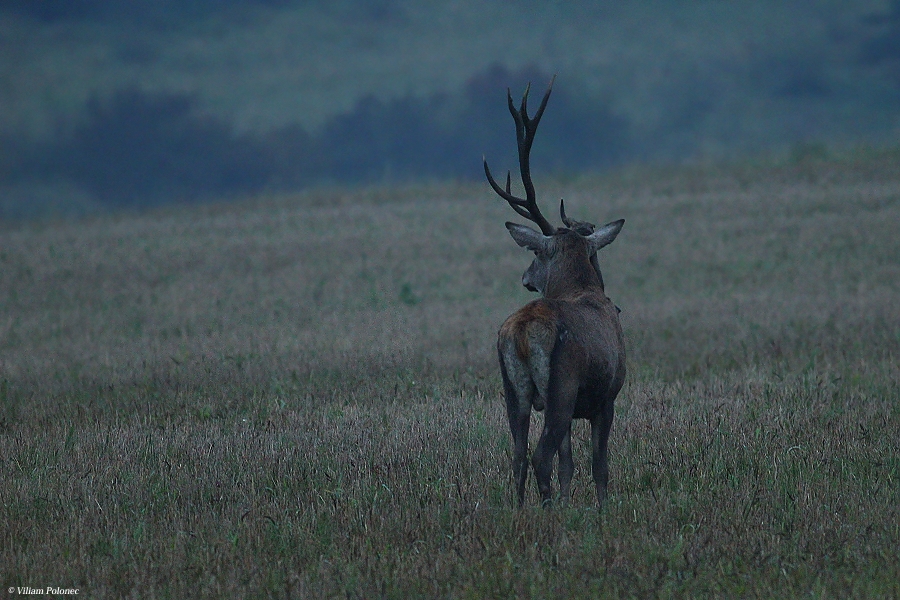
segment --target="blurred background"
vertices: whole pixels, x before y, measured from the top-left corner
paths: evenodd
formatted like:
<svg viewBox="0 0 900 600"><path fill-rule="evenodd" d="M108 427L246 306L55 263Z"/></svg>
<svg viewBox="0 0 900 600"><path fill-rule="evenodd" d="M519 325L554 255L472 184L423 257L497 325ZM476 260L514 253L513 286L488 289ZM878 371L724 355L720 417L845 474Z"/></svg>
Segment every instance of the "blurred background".
<svg viewBox="0 0 900 600"><path fill-rule="evenodd" d="M517 100L528 81L534 81L533 107L554 73L558 80L532 156L535 170L564 175L641 163L742 160L758 156L810 157L868 146L894 146L900 126L900 1L764 0L754 1L556 1L302 0L2 0L0 14L0 218L25 218L50 214L75 214L299 190L319 186L481 179L481 157L486 155L497 173L515 165L514 132L504 99L508 85Z"/></svg>

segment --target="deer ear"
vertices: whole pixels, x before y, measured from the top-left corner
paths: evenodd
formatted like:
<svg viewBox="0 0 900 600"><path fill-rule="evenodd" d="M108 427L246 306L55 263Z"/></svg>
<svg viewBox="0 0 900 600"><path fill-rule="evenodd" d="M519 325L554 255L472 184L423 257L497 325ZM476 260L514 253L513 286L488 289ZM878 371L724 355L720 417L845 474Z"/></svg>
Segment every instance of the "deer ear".
<svg viewBox="0 0 900 600"><path fill-rule="evenodd" d="M541 233L527 226L522 225L510 222L506 222L505 224L512 237L519 246L525 247L534 252L539 251L545 244L548 238Z"/></svg>
<svg viewBox="0 0 900 600"><path fill-rule="evenodd" d="M591 246L591 254L613 242L621 230L624 224L624 218L605 225L596 230L593 234L586 236Z"/></svg>

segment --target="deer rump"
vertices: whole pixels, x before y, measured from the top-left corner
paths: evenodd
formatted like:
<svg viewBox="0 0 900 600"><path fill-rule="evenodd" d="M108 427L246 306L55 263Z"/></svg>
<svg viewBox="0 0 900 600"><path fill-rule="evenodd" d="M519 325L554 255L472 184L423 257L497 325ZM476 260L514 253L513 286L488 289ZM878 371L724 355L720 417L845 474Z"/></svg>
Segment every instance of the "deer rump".
<svg viewBox="0 0 900 600"><path fill-rule="evenodd" d="M625 378L625 358L621 350L624 340L615 305L604 294L586 293L571 299L538 299L529 303L511 315L501 326L498 337L498 352L509 417L528 415L532 407L538 411L547 410L546 418L568 422L573 418L595 419L608 402L613 402L622 386Z"/></svg>

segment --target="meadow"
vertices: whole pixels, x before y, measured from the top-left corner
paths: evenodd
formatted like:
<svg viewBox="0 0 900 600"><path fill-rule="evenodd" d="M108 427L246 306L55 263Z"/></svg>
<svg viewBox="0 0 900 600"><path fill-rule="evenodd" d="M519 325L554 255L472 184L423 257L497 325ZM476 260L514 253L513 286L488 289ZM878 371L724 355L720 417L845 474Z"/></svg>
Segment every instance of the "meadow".
<svg viewBox="0 0 900 600"><path fill-rule="evenodd" d="M598 511L590 477L587 425L578 422L572 435L576 466L571 505L542 510L531 478L525 509L516 508L509 467L511 452L494 346L499 323L532 296L519 283L530 257L509 238L502 223L516 216L482 184L440 183L349 190L323 189L223 204L0 226L0 586L77 588L89 598L250 597L900 597L900 295L900 170L895 152L736 165L641 169L537 182L545 213L564 195L571 217L598 222L626 218L624 232L599 256L609 296L622 308L629 370L610 440L610 497Z"/></svg>

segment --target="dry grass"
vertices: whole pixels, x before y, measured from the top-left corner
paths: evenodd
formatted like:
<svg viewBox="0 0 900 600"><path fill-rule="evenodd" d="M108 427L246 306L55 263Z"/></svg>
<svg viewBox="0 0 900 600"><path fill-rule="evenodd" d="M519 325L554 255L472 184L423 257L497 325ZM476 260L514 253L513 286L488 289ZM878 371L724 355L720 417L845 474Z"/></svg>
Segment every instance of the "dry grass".
<svg viewBox="0 0 900 600"><path fill-rule="evenodd" d="M622 308L631 361L611 440L611 497L601 512L593 507L585 426L576 428L576 470L571 508L541 511L530 481L530 508L515 510L508 466L510 449L493 349L496 328L506 315L530 297L517 283L528 259L501 227L509 212L483 188L439 186L267 199L239 205L13 228L0 235L0 585L77 587L92 597L279 596L291 597L733 596L900 597L900 501L896 439L900 439L899 178L891 162L846 162L776 167L648 171L556 184L544 197L565 195L574 217L628 220L621 237L600 257L610 295Z"/></svg>

